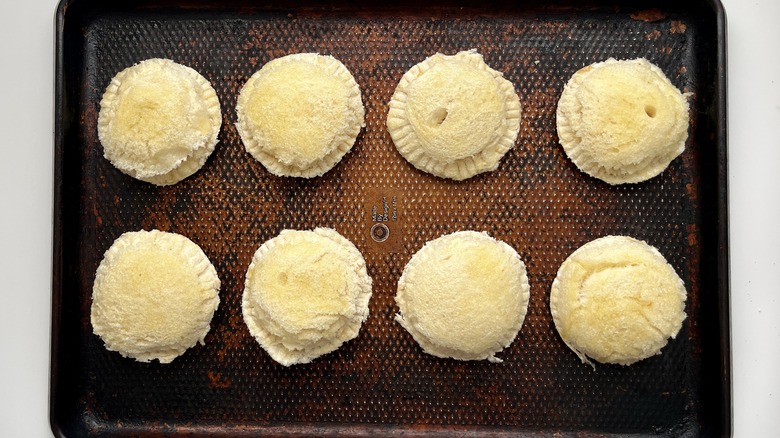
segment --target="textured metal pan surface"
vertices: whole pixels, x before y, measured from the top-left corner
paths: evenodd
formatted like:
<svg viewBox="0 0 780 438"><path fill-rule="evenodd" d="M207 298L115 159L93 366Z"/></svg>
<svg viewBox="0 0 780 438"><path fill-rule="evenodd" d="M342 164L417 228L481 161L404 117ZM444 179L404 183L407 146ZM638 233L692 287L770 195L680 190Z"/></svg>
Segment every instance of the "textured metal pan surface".
<svg viewBox="0 0 780 438"><path fill-rule="evenodd" d="M75 0L61 3L58 15L55 216L51 419L54 432L61 436L204 435L450 435L511 434L717 436L730 434L727 241L726 237L724 25L721 6L710 2L668 3L518 3L405 5L374 7L369 3L292 3L288 5L207 2L107 3ZM308 229L320 226L333 227L362 250L375 286L368 319L357 339L308 365L285 368L272 361L250 335L243 322L240 306L246 268L257 246L287 228ZM425 241L465 228L483 231L514 246L527 265L532 294L525 324L498 364L445 360L426 355L394 320L396 283L405 264ZM558 337L549 312L549 289L560 263L581 244L607 234L628 234L658 247L684 280L689 294L683 331L658 355L629 367L583 365ZM204 346L196 346L169 365L139 363L106 350L88 322L92 282L103 253L122 232L153 228L181 233L200 245L216 267L222 283L221 301ZM564 84L578 68L608 58L646 58L658 65L678 88L691 93L691 130L686 150L662 175L638 185L610 186L578 171L557 143L554 111ZM517 145L504 157L498 170L461 182L448 181L417 171L398 154L386 129L387 103L404 71L436 52L451 53L473 48L515 85L523 109ZM270 174L245 151L234 125L237 93L252 73L273 58L296 52L329 53L343 62L361 85L367 123L351 152L331 172L314 179L279 178ZM152 56L167 58L194 68L212 82L222 105L223 123L217 148L202 170L177 185L159 188L123 175L104 159L96 131L100 97L114 73ZM381 219L390 232L389 239L379 244L370 238L370 228Z"/></svg>

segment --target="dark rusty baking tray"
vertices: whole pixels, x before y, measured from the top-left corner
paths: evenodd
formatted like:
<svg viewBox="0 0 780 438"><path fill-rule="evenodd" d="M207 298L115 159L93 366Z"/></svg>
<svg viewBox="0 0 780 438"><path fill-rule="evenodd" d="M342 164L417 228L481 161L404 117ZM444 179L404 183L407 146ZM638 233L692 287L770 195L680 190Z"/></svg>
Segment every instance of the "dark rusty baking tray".
<svg viewBox="0 0 780 438"><path fill-rule="evenodd" d="M93 0L65 0L57 12L56 113L51 424L57 436L327 435L464 436L490 435L563 436L725 436L731 433L726 164L725 17L718 1L452 1L384 3L345 1L326 2L172 1L108 2ZM363 251L375 285L369 317L357 339L308 365L285 368L274 363L251 338L241 319L240 300L245 270L256 247L285 228L306 229L329 225L350 239ZM516 341L501 354L504 364L462 362L426 356L393 318L396 281L409 257L429 239L460 229L484 230L516 247L527 264L532 289L528 317ZM548 310L548 291L560 263L579 245L606 234L628 234L655 244L683 277L689 293L688 317L679 336L659 355L629 367L584 365L558 338ZM201 246L214 263L222 281L221 301L205 346L195 347L169 365L139 363L105 350L89 324L91 286L101 255L123 231L155 228L183 233ZM555 106L565 81L581 66L610 57L646 57L661 67L678 88L691 92L691 132L686 151L660 176L642 184L613 187L582 174L566 159L555 133ZM408 68L437 51L448 53L475 47L516 86L524 111L517 146L504 157L498 170L463 182L445 181L417 171L397 153L384 126L388 101L398 80ZM244 151L234 126L237 90L254 71L271 59L293 52L320 52L340 58L360 83L367 112L366 125L350 155L323 177L309 180L274 177ZM213 83L223 107L223 126L216 151L199 173L175 186L161 188L127 178L103 159L95 128L100 96L114 73L149 57L166 57L195 68ZM375 244L367 234L387 202L390 240Z"/></svg>

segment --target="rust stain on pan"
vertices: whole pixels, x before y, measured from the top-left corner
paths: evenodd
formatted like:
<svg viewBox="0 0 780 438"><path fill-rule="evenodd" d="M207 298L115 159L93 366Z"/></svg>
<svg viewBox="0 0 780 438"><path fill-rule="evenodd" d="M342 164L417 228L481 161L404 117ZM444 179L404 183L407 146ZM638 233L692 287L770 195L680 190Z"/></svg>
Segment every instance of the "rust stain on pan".
<svg viewBox="0 0 780 438"><path fill-rule="evenodd" d="M229 388L232 383L229 379L224 378L221 373L217 372L210 371L206 374L209 380L209 386L216 388L222 389Z"/></svg>
<svg viewBox="0 0 780 438"><path fill-rule="evenodd" d="M657 29L655 29L649 33L645 34L645 39L650 40L656 40L661 36L661 32Z"/></svg>
<svg viewBox="0 0 780 438"><path fill-rule="evenodd" d="M682 21L676 20L674 20L670 25L670 32L671 32L675 34L680 34L685 33L686 29L687 29L686 25Z"/></svg>
<svg viewBox="0 0 780 438"><path fill-rule="evenodd" d="M656 8L653 8L631 13L630 16L632 19L646 22L653 22L660 21L666 19L669 15L668 13Z"/></svg>

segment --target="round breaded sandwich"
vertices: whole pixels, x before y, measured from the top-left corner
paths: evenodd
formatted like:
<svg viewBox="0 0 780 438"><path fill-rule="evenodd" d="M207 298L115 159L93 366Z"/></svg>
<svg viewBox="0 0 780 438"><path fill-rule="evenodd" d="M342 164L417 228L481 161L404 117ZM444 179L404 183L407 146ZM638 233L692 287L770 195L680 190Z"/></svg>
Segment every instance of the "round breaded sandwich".
<svg viewBox="0 0 780 438"><path fill-rule="evenodd" d="M114 76L101 98L98 120L98 135L106 158L119 170L140 180L163 186L176 183L200 170L214 150L222 121L219 101L210 83L195 70L167 59L154 58L146 60L125 69Z"/></svg>
<svg viewBox="0 0 780 438"><path fill-rule="evenodd" d="M247 271L242 304L243 316L250 333L275 361L285 366L307 363L318 357L338 349L343 343L355 338L369 313L368 305L372 292L372 281L367 272L365 261L357 248L348 240L334 230L327 228L318 228L312 231L284 230L277 236L262 244L256 252Z"/></svg>
<svg viewBox="0 0 780 438"><path fill-rule="evenodd" d="M677 335L685 318L685 303L687 294L682 280L657 249L640 240L624 236L606 236L587 243L572 253L560 267L551 288L550 307L555 326L564 342L586 363L592 364L588 358L604 363L629 365L659 353L669 340Z"/></svg>
<svg viewBox="0 0 780 438"><path fill-rule="evenodd" d="M220 284L216 271L200 247L182 235L154 230L123 233L107 250L97 270L92 292L91 321L94 332L103 340L107 349L146 363L155 359L167 364L200 341L203 345L213 315L219 304L218 295Z"/></svg>
<svg viewBox="0 0 780 438"><path fill-rule="evenodd" d="M663 172L673 160L683 152L688 134L689 105L685 97L669 80L659 68L643 58L619 61L611 58L605 61L586 66L575 73L565 86L557 106L557 130L560 142L568 156L581 171L610 184L637 183L647 180Z"/></svg>
<svg viewBox="0 0 780 438"><path fill-rule="evenodd" d="M390 101L387 119L387 128L399 153L416 168L440 177L461 180L496 169L501 159L514 145L520 126L520 102L513 85L485 63L481 54L471 49L450 56L438 53L413 66L401 79Z"/></svg>
<svg viewBox="0 0 780 438"><path fill-rule="evenodd" d="M524 264L515 250L505 243L494 239L485 233L470 231L462 231L440 237L428 242L408 262L399 281L395 299L400 311L395 318L413 337L426 353L439 357L463 360L487 360L491 362L502 362L494 355L511 344L522 326L527 310L530 294L530 288Z"/></svg>
<svg viewBox="0 0 780 438"><path fill-rule="evenodd" d="M313 177L322 175L334 167L353 146L364 122L364 110L359 87L349 70L335 57L309 53L289 55L272 60L251 76L241 89L236 106L237 118L236 126L247 151L270 172L278 176Z"/></svg>

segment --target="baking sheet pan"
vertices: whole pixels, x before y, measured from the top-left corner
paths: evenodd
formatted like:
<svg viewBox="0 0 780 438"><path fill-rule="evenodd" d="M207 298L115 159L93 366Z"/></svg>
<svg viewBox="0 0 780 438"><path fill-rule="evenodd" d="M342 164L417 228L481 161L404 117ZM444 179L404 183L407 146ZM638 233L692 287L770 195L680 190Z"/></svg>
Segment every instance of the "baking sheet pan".
<svg viewBox="0 0 780 438"><path fill-rule="evenodd" d="M661 2L452 2L375 4L354 1L266 3L231 1L110 2L63 0L57 12L54 250L51 385L51 425L57 436L328 435L479 436L483 435L568 436L727 436L731 429L726 166L725 17L717 1ZM256 247L286 228L309 229L320 226L334 227L363 251L374 286L370 317L355 340L308 365L285 368L272 361L249 334L241 319L240 300L246 268ZM426 355L393 319L395 285L406 262L426 241L465 228L484 231L514 246L527 264L532 294L525 324L499 364L445 360ZM582 364L557 336L548 308L549 287L561 262L579 245L607 234L626 234L656 245L683 278L689 295L682 332L658 355L629 367ZM139 363L106 350L90 328L89 311L92 281L103 252L124 231L153 228L182 233L201 246L216 267L222 281L221 300L205 345L193 348L169 365ZM691 130L685 152L660 176L638 185L610 186L579 172L556 142L555 107L564 84L578 68L608 58L646 58L660 66L677 87L691 94ZM405 70L436 52L450 53L473 48L515 85L523 110L519 139L497 170L462 182L446 181L415 170L397 153L385 128L387 102ZM347 65L361 87L367 122L352 151L327 175L309 180L273 177L245 151L234 126L237 92L252 73L273 58L296 52L330 53ZM115 73L141 60L160 56L193 67L212 82L222 105L223 125L215 152L201 171L177 185L159 188L122 175L105 160L95 131L101 93ZM381 219L391 234L385 242L372 241L369 229Z"/></svg>

